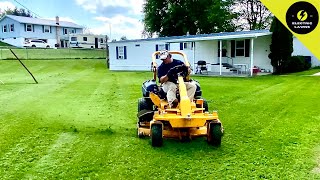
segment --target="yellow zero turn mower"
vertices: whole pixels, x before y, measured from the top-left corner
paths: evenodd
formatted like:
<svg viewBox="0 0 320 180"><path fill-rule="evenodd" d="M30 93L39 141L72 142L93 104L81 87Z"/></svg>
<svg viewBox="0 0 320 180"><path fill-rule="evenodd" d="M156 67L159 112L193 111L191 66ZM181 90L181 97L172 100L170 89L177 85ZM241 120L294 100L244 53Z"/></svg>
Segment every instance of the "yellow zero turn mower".
<svg viewBox="0 0 320 180"><path fill-rule="evenodd" d="M163 138L178 138L181 140L190 140L194 137L206 137L209 144L215 146L220 146L223 133L223 126L219 119L217 111L209 112L208 109L208 105L205 99L201 98L202 92L199 84L197 81L189 79L189 73L177 72L178 81L178 88L179 90L177 96L179 100L179 105L175 108L170 108L170 107L166 99L166 95L161 88L162 87L157 85L157 71L156 56L161 52L157 51L152 54L152 68L154 75L152 80L148 80L143 83L142 88L143 97L138 99L138 114L137 133L139 138L150 136L152 146L163 146ZM195 94L195 100L191 103L188 97L186 87L184 83L186 81L192 81L198 86ZM183 57L185 66L190 68L190 65L185 54L178 51L169 51L170 54L180 55Z"/></svg>

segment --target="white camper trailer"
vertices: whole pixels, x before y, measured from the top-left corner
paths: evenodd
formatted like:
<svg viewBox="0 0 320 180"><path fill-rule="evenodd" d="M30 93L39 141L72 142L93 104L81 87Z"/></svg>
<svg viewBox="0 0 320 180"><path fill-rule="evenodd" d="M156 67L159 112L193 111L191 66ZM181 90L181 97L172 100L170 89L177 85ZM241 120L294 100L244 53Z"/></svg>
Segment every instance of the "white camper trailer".
<svg viewBox="0 0 320 180"><path fill-rule="evenodd" d="M106 47L106 36L102 35L98 35L80 34L70 34L69 38L70 46L68 47L75 48L86 48L105 49Z"/></svg>

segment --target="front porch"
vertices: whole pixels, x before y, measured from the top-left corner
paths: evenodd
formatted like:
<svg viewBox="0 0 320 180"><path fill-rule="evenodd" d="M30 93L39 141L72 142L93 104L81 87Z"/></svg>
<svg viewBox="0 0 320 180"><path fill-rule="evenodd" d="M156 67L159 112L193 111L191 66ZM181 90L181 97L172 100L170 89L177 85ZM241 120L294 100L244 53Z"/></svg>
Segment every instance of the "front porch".
<svg viewBox="0 0 320 180"><path fill-rule="evenodd" d="M207 38L199 38L182 42L170 42L170 49L180 49L187 55L194 74L229 76L252 76L258 73L272 73L273 69L268 54L270 53L269 46L271 42L271 33L253 34L236 34L231 35L223 35Z"/></svg>

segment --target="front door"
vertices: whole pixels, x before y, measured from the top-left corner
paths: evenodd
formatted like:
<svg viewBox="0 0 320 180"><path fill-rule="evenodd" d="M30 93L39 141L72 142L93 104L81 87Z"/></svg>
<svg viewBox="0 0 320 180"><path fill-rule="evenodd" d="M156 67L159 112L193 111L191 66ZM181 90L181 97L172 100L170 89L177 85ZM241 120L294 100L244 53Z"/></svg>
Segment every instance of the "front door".
<svg viewBox="0 0 320 180"><path fill-rule="evenodd" d="M95 38L95 47L97 50L98 46L98 38Z"/></svg>

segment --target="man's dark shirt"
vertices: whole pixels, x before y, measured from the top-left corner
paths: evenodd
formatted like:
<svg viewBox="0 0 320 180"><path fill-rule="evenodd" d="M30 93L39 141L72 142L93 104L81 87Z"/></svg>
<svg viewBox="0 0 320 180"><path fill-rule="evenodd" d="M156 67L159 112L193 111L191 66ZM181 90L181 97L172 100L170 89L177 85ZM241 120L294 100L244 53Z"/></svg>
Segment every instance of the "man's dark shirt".
<svg viewBox="0 0 320 180"><path fill-rule="evenodd" d="M183 65L184 64L183 62L179 60L173 59L173 62L168 64L165 64L163 63L159 66L157 71L159 80L160 82L160 78L168 73L169 70L174 67L179 65ZM169 79L169 81L173 82L174 80Z"/></svg>

